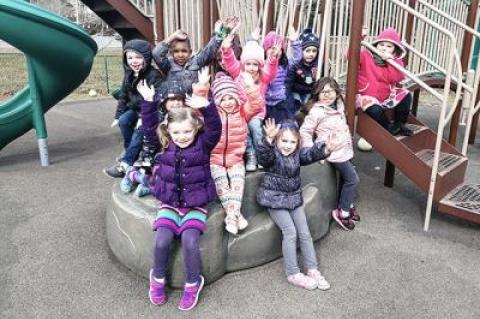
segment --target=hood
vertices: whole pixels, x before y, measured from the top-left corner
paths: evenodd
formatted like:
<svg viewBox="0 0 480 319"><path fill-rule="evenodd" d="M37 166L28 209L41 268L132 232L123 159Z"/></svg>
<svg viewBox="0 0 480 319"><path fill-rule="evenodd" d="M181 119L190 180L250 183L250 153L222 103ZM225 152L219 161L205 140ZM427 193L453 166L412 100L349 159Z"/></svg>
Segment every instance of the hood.
<svg viewBox="0 0 480 319"><path fill-rule="evenodd" d="M129 71L130 69L127 64L126 59L126 51L134 51L140 53L144 58L144 67L140 73L144 73L151 65L152 55L152 46L148 41L138 39L134 39L126 42L123 48L123 64L125 71Z"/></svg>
<svg viewBox="0 0 480 319"><path fill-rule="evenodd" d="M406 55L406 51L401 42L400 36L394 28L387 28L381 32L371 43L374 46L380 42L389 42L395 45L397 49L395 53L398 57L402 58Z"/></svg>

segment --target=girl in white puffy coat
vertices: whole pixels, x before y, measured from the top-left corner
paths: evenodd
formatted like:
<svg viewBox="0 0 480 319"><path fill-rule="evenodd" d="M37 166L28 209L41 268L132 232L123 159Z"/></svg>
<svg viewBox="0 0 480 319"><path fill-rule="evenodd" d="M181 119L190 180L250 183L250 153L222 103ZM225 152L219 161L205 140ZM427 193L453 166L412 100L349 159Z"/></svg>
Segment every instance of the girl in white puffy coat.
<svg viewBox="0 0 480 319"><path fill-rule="evenodd" d="M352 138L346 121L345 110L340 88L337 82L333 78L325 77L318 80L315 84L311 98L307 105L308 113L300 130L302 141L302 147L311 147L314 142L323 141L327 141L328 137L333 135L340 145L326 160L331 163L340 174L340 187L339 198L337 207L332 212L332 216L342 229L350 230L355 227L353 221L359 221L360 218L353 204L354 199L359 181L358 175L353 164L351 162L353 155Z"/></svg>

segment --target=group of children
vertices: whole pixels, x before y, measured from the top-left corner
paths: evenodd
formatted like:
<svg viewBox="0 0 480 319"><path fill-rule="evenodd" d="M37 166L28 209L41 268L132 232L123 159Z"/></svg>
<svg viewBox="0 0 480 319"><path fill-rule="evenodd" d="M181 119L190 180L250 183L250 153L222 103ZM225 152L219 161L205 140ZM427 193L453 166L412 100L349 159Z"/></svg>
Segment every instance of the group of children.
<svg viewBox="0 0 480 319"><path fill-rule="evenodd" d="M346 122L342 93L338 84L332 77L317 78L319 38L308 28L299 35L292 27L286 39L272 31L268 33L260 44L260 32L255 30L241 49L235 32L239 26L238 17L229 17L216 23L215 32L207 46L194 56L187 33L179 30L152 49L144 40L132 40L125 43L123 56L125 73L114 124L118 124L124 139L124 151L117 164L105 171L112 177L123 177L119 187L126 193L134 191L139 197L150 193L161 202L153 227L155 234L153 267L150 273L149 300L157 306L166 303L166 274L171 243L175 237L180 237L183 251L186 279L185 286L178 307L181 311L194 308L204 284L201 268L199 240L206 228L207 204L218 197L225 211L225 229L234 235L248 227L248 220L240 213L246 173L263 167L264 175L257 191L257 202L266 208L283 235L282 246L285 272L289 283L307 289L329 289L330 285L319 272L314 248L304 211L299 167L325 159L338 171L340 178L338 205L332 208L332 217L343 230L351 230L360 219L353 203L359 179L352 161L353 155L352 138ZM374 43L382 53L381 57L368 50L362 51L359 75L358 106L393 134L412 134L405 125L411 95L395 86L403 77L384 60L393 58L399 64L405 51L396 32L389 29L380 34ZM305 274L300 270L297 261L297 237L304 262ZM394 124L385 115L385 109L395 107ZM211 83L208 66L216 62L216 73ZM152 57L158 69L151 65Z"/></svg>

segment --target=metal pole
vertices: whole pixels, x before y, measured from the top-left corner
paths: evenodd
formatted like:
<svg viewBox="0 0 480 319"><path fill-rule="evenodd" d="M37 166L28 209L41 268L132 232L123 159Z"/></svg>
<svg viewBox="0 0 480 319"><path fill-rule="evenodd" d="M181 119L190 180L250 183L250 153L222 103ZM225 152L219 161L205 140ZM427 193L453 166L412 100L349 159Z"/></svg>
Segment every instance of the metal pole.
<svg viewBox="0 0 480 319"><path fill-rule="evenodd" d="M361 38L361 34L364 16L365 0L355 0L353 3L353 13L352 17L348 55L349 62L348 65L346 98L347 114L347 122L351 132L354 132L355 108L355 102L357 87L357 78L360 54Z"/></svg>
<svg viewBox="0 0 480 319"><path fill-rule="evenodd" d="M104 66L106 82L107 91L108 95L110 93L109 80L108 63L108 59L106 55L104 55Z"/></svg>

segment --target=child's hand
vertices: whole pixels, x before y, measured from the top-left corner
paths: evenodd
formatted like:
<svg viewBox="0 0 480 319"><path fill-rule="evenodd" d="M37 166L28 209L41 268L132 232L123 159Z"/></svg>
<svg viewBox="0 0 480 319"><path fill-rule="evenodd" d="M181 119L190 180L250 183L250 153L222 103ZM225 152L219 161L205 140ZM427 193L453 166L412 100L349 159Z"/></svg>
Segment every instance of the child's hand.
<svg viewBox="0 0 480 319"><path fill-rule="evenodd" d="M141 80L137 85L137 90L142 96L144 100L149 102L153 102L154 97L155 93L155 90L153 85L148 86L146 80Z"/></svg>
<svg viewBox="0 0 480 319"><path fill-rule="evenodd" d="M340 137L336 131L334 131L329 134L325 143L325 146L329 154L330 153L331 153L339 148L341 145Z"/></svg>
<svg viewBox="0 0 480 319"><path fill-rule="evenodd" d="M114 119L111 125L111 129L112 128L118 125L119 121L118 119Z"/></svg>
<svg viewBox="0 0 480 319"><path fill-rule="evenodd" d="M253 40L258 41L260 39L261 29L258 27L256 27L251 34L252 35L250 35Z"/></svg>
<svg viewBox="0 0 480 319"><path fill-rule="evenodd" d="M280 129L280 124L276 125L275 122L276 121L272 118L268 118L265 122L264 126L263 126L267 140L271 143L275 137L278 133Z"/></svg>
<svg viewBox="0 0 480 319"><path fill-rule="evenodd" d="M169 43L176 39L180 40L184 40L188 38L188 34L186 32L179 29L180 30L177 30L167 38L166 42Z"/></svg>
<svg viewBox="0 0 480 319"><path fill-rule="evenodd" d="M189 96L188 94L185 99L185 105L186 105L194 109L198 109L206 107L209 105L209 102L207 98L195 95Z"/></svg>
<svg viewBox="0 0 480 319"><path fill-rule="evenodd" d="M198 82L202 84L208 84L210 80L209 69L209 67L208 66L204 66L198 73Z"/></svg>
<svg viewBox="0 0 480 319"><path fill-rule="evenodd" d="M290 25L288 31L288 35L287 37L289 41L293 42L297 40L299 36L298 30L297 32L293 26L294 25Z"/></svg>
<svg viewBox="0 0 480 319"><path fill-rule="evenodd" d="M226 27L231 30L238 29L238 28L240 25L240 18L236 16L229 16L224 19L223 24ZM235 33L231 31L230 33Z"/></svg>
<svg viewBox="0 0 480 319"><path fill-rule="evenodd" d="M137 121L135 128L137 129L142 126L142 120L140 117Z"/></svg>
<svg viewBox="0 0 480 319"><path fill-rule="evenodd" d="M244 83L246 87L251 87L255 85L255 82L251 74L247 72L242 72L241 75Z"/></svg>
<svg viewBox="0 0 480 319"><path fill-rule="evenodd" d="M222 48L223 48L227 49L232 47L232 43L234 38L234 34L232 33L230 33L222 42Z"/></svg>

